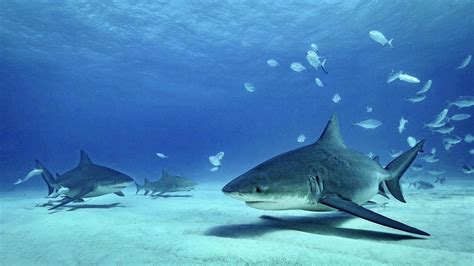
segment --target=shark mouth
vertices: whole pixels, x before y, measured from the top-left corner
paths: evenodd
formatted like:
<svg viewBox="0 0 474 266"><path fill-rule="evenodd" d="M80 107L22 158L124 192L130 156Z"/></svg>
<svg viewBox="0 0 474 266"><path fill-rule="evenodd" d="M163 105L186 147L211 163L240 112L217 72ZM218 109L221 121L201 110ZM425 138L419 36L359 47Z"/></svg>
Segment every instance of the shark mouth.
<svg viewBox="0 0 474 266"><path fill-rule="evenodd" d="M245 201L246 204L252 204L267 203L271 203L269 204L274 203L278 203L274 201Z"/></svg>
<svg viewBox="0 0 474 266"><path fill-rule="evenodd" d="M278 210L282 209L279 203L280 202L272 201L245 201L245 204L250 207L257 209L266 210Z"/></svg>

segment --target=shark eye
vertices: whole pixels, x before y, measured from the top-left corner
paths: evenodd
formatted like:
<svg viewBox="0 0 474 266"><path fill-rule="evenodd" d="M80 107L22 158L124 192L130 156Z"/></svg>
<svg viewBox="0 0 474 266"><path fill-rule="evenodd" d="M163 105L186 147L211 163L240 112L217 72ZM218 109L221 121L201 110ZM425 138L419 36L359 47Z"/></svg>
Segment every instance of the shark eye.
<svg viewBox="0 0 474 266"><path fill-rule="evenodd" d="M263 191L258 185L255 189L255 192L258 193L262 193Z"/></svg>

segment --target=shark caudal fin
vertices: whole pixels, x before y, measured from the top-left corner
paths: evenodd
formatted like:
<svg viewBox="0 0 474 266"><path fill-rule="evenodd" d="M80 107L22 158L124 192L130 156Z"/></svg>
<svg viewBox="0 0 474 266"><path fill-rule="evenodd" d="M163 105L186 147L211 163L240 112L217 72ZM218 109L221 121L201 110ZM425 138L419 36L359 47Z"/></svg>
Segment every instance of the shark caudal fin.
<svg viewBox="0 0 474 266"><path fill-rule="evenodd" d="M412 148L398 157L388 164L385 168L390 174L390 178L385 181L386 186L392 195L398 200L402 202L406 202L401 191L400 184L400 179L405 172L410 166L415 159L418 153L423 151L423 145L426 140L421 140Z"/></svg>
<svg viewBox="0 0 474 266"><path fill-rule="evenodd" d="M140 185L136 182L135 181L136 190L136 194L138 194L138 192L144 187Z"/></svg>
<svg viewBox="0 0 474 266"><path fill-rule="evenodd" d="M53 176L50 171L45 168L37 159L36 161L36 167L37 169L41 169L43 172L41 175L43 179L47 185L48 189L48 195L51 195L54 191L54 185L55 181Z"/></svg>

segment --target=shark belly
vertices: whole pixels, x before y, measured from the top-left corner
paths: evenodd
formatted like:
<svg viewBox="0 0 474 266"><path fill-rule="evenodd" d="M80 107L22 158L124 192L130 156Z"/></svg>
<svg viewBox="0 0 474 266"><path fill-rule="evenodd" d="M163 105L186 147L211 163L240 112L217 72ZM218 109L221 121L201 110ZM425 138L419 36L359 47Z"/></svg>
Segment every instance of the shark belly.
<svg viewBox="0 0 474 266"><path fill-rule="evenodd" d="M107 194L114 193L120 191L115 188L112 188L99 186L93 189L93 190L82 197L83 198L88 198L101 196ZM70 198L74 197L80 193L81 191L81 189L73 188L74 189L70 189L67 193L64 193L64 195Z"/></svg>
<svg viewBox="0 0 474 266"><path fill-rule="evenodd" d="M121 189L115 187L101 186L97 186L94 190L84 196L85 198L96 197L108 194L113 193L119 192Z"/></svg>
<svg viewBox="0 0 474 266"><path fill-rule="evenodd" d="M330 185L327 190L322 193L329 195L334 194L338 196L351 201L358 204L362 204L368 201L376 195L378 191L378 186L379 182L376 180L364 180L357 180L357 182L348 182L344 184L339 184L333 189Z"/></svg>

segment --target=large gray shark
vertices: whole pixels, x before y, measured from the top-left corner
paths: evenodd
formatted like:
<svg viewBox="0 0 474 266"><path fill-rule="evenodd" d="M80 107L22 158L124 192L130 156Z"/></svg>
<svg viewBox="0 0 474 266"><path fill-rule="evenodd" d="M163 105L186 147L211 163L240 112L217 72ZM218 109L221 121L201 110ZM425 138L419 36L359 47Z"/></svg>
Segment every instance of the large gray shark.
<svg viewBox="0 0 474 266"><path fill-rule="evenodd" d="M58 174L56 179L37 159L37 168L43 171L42 176L48 187L48 196L53 197L63 195L64 199L58 204L50 208L50 210L63 206L74 201L80 201L84 198L90 198L112 193L116 194L120 196L125 196L120 190L133 183L133 179L126 175L115 170L102 166L93 163L90 158L85 152L81 150L80 161L76 167L62 175Z"/></svg>
<svg viewBox="0 0 474 266"><path fill-rule="evenodd" d="M346 147L341 136L337 116L333 115L326 126L321 136L315 143L281 154L266 161L236 178L223 187L222 191L227 195L233 198L244 201L250 207L267 210L284 210L299 209L311 211L329 211L337 209L376 223L396 229L420 235L430 235L425 232L378 214L361 206L378 193L385 184L392 195L400 201L405 202L400 187L399 180L422 149L424 139L412 148L395 159L384 168L375 160L370 159L367 155L354 151Z"/></svg>
<svg viewBox="0 0 474 266"><path fill-rule="evenodd" d="M144 185L140 185L137 183L135 183L136 187L136 195L139 191L143 190L145 191L144 195L146 195L151 191L153 196L156 192L160 195L170 192L187 191L191 190L197 183L187 178L175 175L170 175L167 171L162 171L162 175L161 179L157 180L158 181L151 182L147 179L145 179Z"/></svg>

